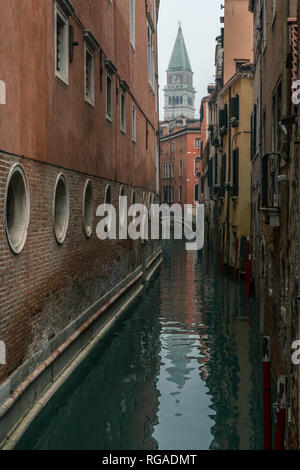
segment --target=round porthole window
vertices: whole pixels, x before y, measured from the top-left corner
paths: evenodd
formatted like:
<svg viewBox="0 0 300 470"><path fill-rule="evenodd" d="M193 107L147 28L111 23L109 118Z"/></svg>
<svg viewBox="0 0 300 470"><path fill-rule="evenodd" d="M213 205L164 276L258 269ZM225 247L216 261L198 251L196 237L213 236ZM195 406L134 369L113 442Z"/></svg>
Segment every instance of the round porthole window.
<svg viewBox="0 0 300 470"><path fill-rule="evenodd" d="M65 239L68 227L69 217L69 197L67 185L65 177L63 174L60 174L57 179L55 188L54 197L54 228L56 239L59 244L63 243Z"/></svg>
<svg viewBox="0 0 300 470"><path fill-rule="evenodd" d="M5 213L6 221L6 231L9 244L12 250L15 254L19 254L24 247L26 241L30 210L29 197L29 192L25 172L22 166L17 163L11 170L8 179L6 191L6 209Z"/></svg>
<svg viewBox="0 0 300 470"><path fill-rule="evenodd" d="M84 194L83 215L84 225L84 229L87 237L90 237L92 233L92 230L94 218L94 199L93 188L92 184L90 180L88 180L85 185Z"/></svg>

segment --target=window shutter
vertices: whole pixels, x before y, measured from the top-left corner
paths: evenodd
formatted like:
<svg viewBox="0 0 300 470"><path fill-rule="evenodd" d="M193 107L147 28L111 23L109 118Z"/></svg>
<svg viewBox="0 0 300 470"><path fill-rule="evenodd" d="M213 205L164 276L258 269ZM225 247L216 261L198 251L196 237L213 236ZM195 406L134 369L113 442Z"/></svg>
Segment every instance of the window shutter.
<svg viewBox="0 0 300 470"><path fill-rule="evenodd" d="M219 126L220 128L223 127L224 123L223 125L224 117L224 110L219 110Z"/></svg>
<svg viewBox="0 0 300 470"><path fill-rule="evenodd" d="M257 105L254 105L253 112L251 116L251 161L255 156L256 152L257 140Z"/></svg>
<svg viewBox="0 0 300 470"><path fill-rule="evenodd" d="M215 163L214 178L214 184L217 185L218 183L218 156L216 152L215 156L214 161L215 159Z"/></svg>
<svg viewBox="0 0 300 470"><path fill-rule="evenodd" d="M226 155L225 153L222 157L221 177L221 187L220 196L223 197L225 196L225 191L226 173Z"/></svg>
<svg viewBox="0 0 300 470"><path fill-rule="evenodd" d="M234 118L235 116L238 121L239 119L239 95L237 94L235 98L234 105Z"/></svg>
<svg viewBox="0 0 300 470"><path fill-rule="evenodd" d="M227 129L228 127L228 108L227 104L225 104L224 109L224 125Z"/></svg>
<svg viewBox="0 0 300 470"><path fill-rule="evenodd" d="M237 197L239 193L239 149L235 149L237 150L233 150L233 187L232 196Z"/></svg>

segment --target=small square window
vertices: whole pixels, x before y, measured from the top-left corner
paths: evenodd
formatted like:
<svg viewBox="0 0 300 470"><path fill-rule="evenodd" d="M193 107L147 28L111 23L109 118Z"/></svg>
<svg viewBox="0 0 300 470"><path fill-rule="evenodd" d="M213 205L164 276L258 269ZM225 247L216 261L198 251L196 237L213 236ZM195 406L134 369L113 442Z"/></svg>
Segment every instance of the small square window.
<svg viewBox="0 0 300 470"><path fill-rule="evenodd" d="M112 97L113 89L113 81L111 76L107 73L106 76L106 116L108 120L112 121L113 114L112 105L113 101Z"/></svg>
<svg viewBox="0 0 300 470"><path fill-rule="evenodd" d="M125 133L126 131L126 97L124 92L121 92L120 99L120 125L121 131Z"/></svg>
<svg viewBox="0 0 300 470"><path fill-rule="evenodd" d="M85 53L85 97L86 101L93 105L95 104L95 95L94 74L94 56L90 50L88 48L86 44Z"/></svg>

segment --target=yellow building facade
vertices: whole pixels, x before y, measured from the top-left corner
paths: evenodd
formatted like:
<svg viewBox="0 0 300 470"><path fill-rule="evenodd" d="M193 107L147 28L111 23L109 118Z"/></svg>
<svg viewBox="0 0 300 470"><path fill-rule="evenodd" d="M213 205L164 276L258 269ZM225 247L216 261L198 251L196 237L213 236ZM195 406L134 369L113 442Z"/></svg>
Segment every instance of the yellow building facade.
<svg viewBox="0 0 300 470"><path fill-rule="evenodd" d="M241 68L224 87L220 94L220 108L219 129L221 137L221 146L219 150L219 175L221 200L220 211L220 220L222 232L222 263L232 270L243 274L246 269L246 261L247 241L250 236L251 194L251 161L250 157L251 143L252 86L252 76L250 64Z"/></svg>

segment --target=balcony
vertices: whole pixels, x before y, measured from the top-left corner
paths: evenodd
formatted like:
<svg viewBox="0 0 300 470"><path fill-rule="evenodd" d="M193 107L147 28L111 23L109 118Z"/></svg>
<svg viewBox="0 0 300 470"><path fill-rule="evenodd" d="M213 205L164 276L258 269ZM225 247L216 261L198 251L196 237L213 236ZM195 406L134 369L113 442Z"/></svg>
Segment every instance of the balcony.
<svg viewBox="0 0 300 470"><path fill-rule="evenodd" d="M274 227L280 227L280 203L279 180L280 172L281 154L277 152L266 153L262 159L262 199L261 210L265 215L265 224Z"/></svg>

